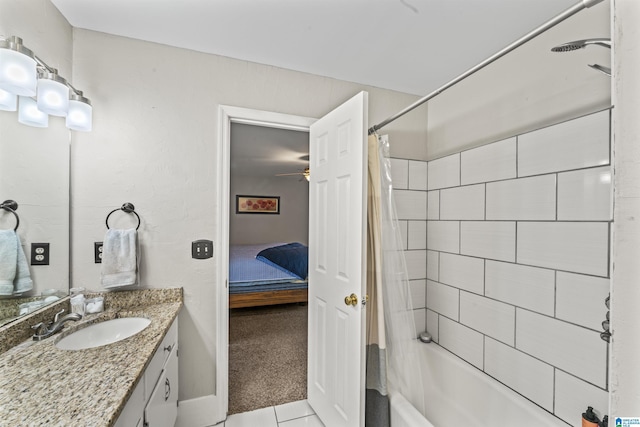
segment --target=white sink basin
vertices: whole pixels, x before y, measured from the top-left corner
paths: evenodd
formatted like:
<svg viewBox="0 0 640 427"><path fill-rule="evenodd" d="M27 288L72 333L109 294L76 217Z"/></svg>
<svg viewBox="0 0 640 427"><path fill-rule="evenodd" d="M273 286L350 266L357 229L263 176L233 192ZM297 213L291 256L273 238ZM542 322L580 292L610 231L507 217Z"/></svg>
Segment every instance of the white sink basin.
<svg viewBox="0 0 640 427"><path fill-rule="evenodd" d="M98 347L113 343L130 337L145 329L151 323L150 319L135 317L129 318L118 318L94 324L79 330L63 338L55 344L58 349L67 350L79 350Z"/></svg>

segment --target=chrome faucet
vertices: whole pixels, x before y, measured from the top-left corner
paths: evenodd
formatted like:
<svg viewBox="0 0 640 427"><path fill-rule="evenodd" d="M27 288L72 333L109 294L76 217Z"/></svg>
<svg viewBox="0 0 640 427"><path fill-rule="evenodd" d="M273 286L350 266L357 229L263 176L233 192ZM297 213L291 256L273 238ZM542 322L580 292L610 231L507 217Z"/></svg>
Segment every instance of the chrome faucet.
<svg viewBox="0 0 640 427"><path fill-rule="evenodd" d="M45 339L49 337L62 329L63 325L68 321L77 321L83 318L81 314L75 313L71 313L64 316L60 319L60 315L64 313L65 309L63 309L55 315L53 322L49 322L47 323L41 322L30 327L36 331L33 336L33 340L38 341Z"/></svg>

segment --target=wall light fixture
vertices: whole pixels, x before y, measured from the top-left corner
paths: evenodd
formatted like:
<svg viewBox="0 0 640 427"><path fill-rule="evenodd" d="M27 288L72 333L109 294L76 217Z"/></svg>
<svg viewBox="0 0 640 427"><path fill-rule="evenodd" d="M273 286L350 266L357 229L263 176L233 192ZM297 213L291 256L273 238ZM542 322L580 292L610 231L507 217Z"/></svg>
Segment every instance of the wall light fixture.
<svg viewBox="0 0 640 427"><path fill-rule="evenodd" d="M84 96L82 91L76 89L64 78L58 75L57 70L49 66L30 50L24 46L21 38L14 36L4 39L0 39L0 110L9 111L18 111L18 121L29 126L42 127L48 127L48 115L66 117L66 126L70 129L78 131L92 131L92 108L90 100Z"/></svg>

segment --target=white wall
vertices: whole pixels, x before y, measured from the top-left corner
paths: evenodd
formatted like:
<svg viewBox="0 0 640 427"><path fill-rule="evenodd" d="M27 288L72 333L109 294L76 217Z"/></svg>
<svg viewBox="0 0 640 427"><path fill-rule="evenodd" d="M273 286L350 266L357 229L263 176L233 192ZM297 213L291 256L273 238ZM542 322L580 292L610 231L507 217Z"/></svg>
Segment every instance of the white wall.
<svg viewBox="0 0 640 427"><path fill-rule="evenodd" d="M610 50L599 46L592 46L574 52L562 53L549 52L552 47L566 42L590 38L610 36L609 2L604 2L580 12L442 93L429 102L428 160L433 159L525 132L605 108L610 106L610 78L586 66L595 63L611 67Z"/></svg>
<svg viewBox="0 0 640 427"><path fill-rule="evenodd" d="M235 245L266 243L282 243L299 242L306 245L308 241L309 193L308 182L303 178L297 176L293 177L259 177L237 176L232 175L230 185L230 207L229 220L230 224L229 237L230 244ZM280 196L280 214L237 214L235 205L236 195Z"/></svg>
<svg viewBox="0 0 640 427"><path fill-rule="evenodd" d="M20 225L17 231L21 239L26 254L29 259L31 243L50 243L50 264L46 266L30 266L31 277L34 281L34 290L30 293L36 295L46 289L68 290L69 278L69 157L70 133L62 117L49 117L49 128L36 128L20 124L17 112L0 111L0 202L11 198L19 204L17 212L20 218ZM22 38L25 45L49 65L58 69L59 74L72 82L72 28L48 0L23 1L19 0L1 0L0 5L0 38L14 35ZM0 228L14 228L15 217L2 211L0 215Z"/></svg>
<svg viewBox="0 0 640 427"><path fill-rule="evenodd" d="M180 315L180 400L215 394L215 299L216 291L215 272L220 268L213 259L204 261L190 259L190 241L202 238L215 239L217 199L215 187L218 122L218 105L223 104L310 117L320 117L361 90L369 91L370 123L379 122L414 101L417 97L243 61L88 31L76 29L74 33L74 81L92 95L94 110L94 132L74 136L72 147L73 234L72 239L73 285L98 288L100 267L93 263L93 242L102 240L105 231L104 220L107 213L127 201L134 203L142 219L140 234L143 256L140 272L143 287L184 286L185 306ZM393 137L393 156L425 158L426 110L422 109L384 129ZM124 214L119 217L125 225L129 219Z"/></svg>
<svg viewBox="0 0 640 427"><path fill-rule="evenodd" d="M632 355L640 353L640 317L635 313L640 297L640 287L637 282L640 275L640 230L637 218L640 207L640 145L640 43L640 2L633 0L614 0L613 7L615 28L613 39L615 47L614 78L613 140L614 146L615 220L613 228L613 237L611 321L612 336L611 353L611 399L610 404L612 417L621 416L637 417L640 412L640 382L638 374L638 359Z"/></svg>

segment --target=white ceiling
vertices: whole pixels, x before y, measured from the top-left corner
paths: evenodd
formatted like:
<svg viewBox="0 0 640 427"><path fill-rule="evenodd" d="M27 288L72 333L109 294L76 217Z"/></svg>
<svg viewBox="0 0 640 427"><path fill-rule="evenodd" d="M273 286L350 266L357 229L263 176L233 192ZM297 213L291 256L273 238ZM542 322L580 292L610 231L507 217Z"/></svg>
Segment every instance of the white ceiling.
<svg viewBox="0 0 640 427"><path fill-rule="evenodd" d="M272 176L276 174L302 172L309 164L309 134L305 132L266 127L237 123L232 123L231 128L230 154L232 175L240 175L257 177ZM284 180L300 180L300 175L280 177Z"/></svg>
<svg viewBox="0 0 640 427"><path fill-rule="evenodd" d="M565 9L575 4L578 0L52 0L72 26L251 61L419 95L424 95L436 89Z"/></svg>

